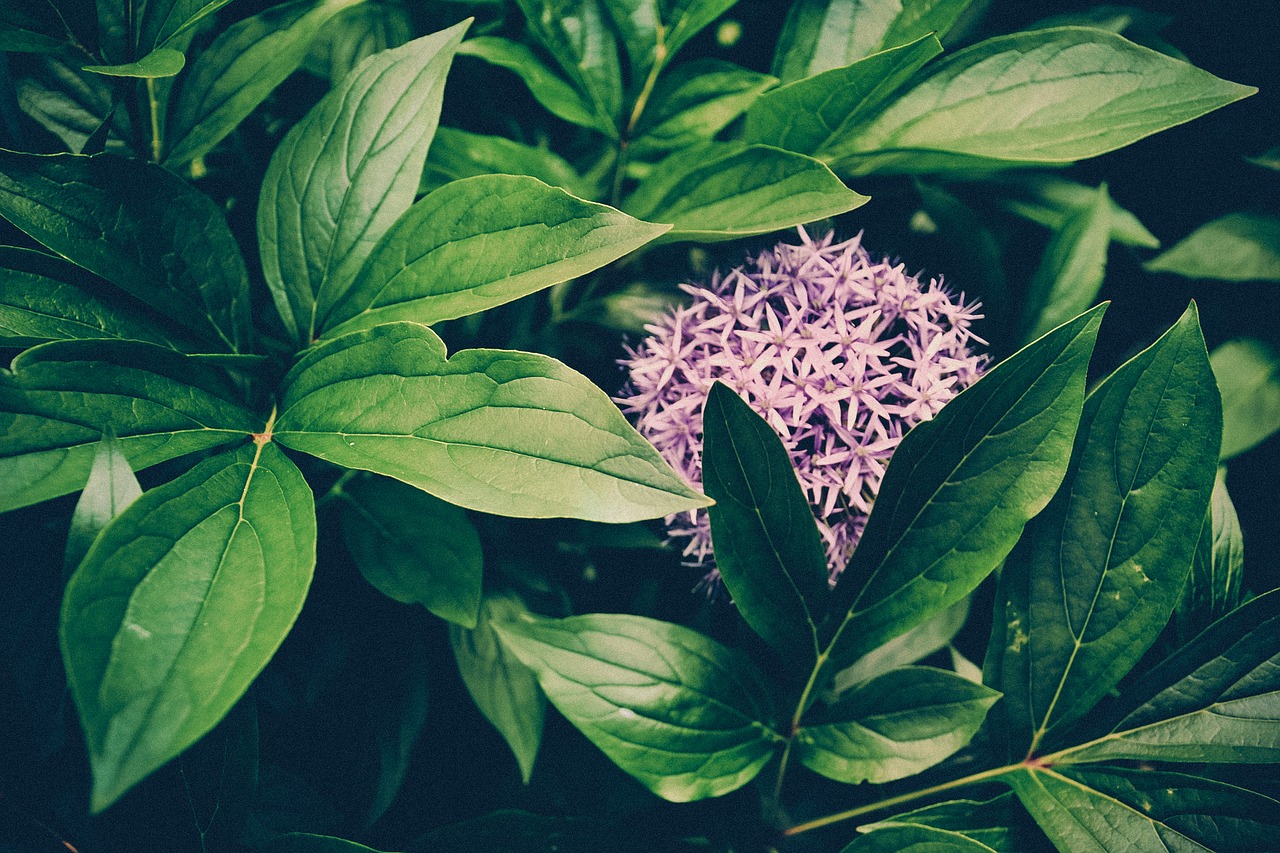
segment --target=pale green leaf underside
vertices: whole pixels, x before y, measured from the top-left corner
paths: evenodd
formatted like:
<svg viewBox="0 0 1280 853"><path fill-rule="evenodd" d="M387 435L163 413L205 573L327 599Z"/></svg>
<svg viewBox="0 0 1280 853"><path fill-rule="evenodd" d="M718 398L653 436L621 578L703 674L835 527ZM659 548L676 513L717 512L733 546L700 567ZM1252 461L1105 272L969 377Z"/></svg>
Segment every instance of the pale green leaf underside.
<svg viewBox="0 0 1280 853"><path fill-rule="evenodd" d="M78 566L99 533L142 494L140 486L113 434L107 433L98 445L88 479L72 514L65 552L64 564L69 571Z"/></svg>

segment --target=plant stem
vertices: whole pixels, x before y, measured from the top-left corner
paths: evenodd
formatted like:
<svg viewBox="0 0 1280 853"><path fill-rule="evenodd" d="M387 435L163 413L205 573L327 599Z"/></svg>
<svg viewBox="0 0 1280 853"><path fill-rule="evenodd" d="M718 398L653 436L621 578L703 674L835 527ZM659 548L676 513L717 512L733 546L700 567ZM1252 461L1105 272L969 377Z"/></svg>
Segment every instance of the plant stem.
<svg viewBox="0 0 1280 853"><path fill-rule="evenodd" d="M153 162L159 163L162 155L162 144L159 125L159 107L155 91L154 80L148 77L145 81L148 95L151 131L151 150Z"/></svg>
<svg viewBox="0 0 1280 853"><path fill-rule="evenodd" d="M361 472L355 469L349 469L344 472L322 496L316 500L315 504L317 511L323 506L335 500L340 499L345 497L344 485L351 479Z"/></svg>
<svg viewBox="0 0 1280 853"><path fill-rule="evenodd" d="M667 51L664 40L665 30L660 25L656 32L657 39L654 51L654 61L637 97L630 115L619 140L618 153L610 195L610 203L616 207L621 199L621 190L628 161L628 149L633 132L652 94L658 78L667 58Z"/></svg>

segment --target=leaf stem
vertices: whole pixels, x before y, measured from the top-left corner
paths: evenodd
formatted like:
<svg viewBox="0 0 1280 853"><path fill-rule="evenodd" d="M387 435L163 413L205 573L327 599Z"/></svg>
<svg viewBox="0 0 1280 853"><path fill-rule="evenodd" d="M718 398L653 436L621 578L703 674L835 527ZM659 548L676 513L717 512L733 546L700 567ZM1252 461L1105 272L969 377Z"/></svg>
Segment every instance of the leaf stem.
<svg viewBox="0 0 1280 853"><path fill-rule="evenodd" d="M654 61L638 95L618 143L618 152L610 195L610 204L616 207L620 203L622 186L628 162L628 152L632 135L651 96L660 73L664 66L667 58L667 49L665 43L665 28L659 25L656 30L656 43L654 49Z"/></svg>
<svg viewBox="0 0 1280 853"><path fill-rule="evenodd" d="M151 77L145 80L148 95L151 131L151 152L153 161L159 164L162 154L162 143L160 135L159 118L159 107L156 95L154 81Z"/></svg>
<svg viewBox="0 0 1280 853"><path fill-rule="evenodd" d="M323 506L335 500L341 499L346 497L344 487L347 482L360 473L357 469L349 469L344 472L322 496L316 500L315 505L317 511Z"/></svg>

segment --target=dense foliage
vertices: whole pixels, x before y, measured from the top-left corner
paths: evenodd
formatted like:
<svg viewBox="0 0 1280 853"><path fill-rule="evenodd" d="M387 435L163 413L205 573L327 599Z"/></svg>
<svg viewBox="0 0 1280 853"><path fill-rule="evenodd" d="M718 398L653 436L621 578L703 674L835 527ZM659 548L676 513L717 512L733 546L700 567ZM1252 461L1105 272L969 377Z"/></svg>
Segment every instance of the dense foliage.
<svg viewBox="0 0 1280 853"><path fill-rule="evenodd" d="M1280 831L1280 579L1269 491L1277 471L1280 221L1274 79L1249 60L1270 50L1267 10L1221 3L1211 10L940 0L437 0L59 0L2 2L0 36L0 477L6 596L0 604L0 850L359 851L1263 851ZM874 480L813 471L838 459L869 459ZM697 568L683 563L681 531L700 531ZM680 433L674 454L653 430Z"/></svg>

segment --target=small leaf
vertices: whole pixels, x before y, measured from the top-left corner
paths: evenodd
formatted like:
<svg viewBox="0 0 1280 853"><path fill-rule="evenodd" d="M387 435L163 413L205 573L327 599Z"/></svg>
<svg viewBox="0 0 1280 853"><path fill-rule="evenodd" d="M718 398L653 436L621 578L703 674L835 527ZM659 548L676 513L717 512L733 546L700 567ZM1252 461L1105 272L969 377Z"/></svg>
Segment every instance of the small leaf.
<svg viewBox="0 0 1280 853"><path fill-rule="evenodd" d="M1195 118L1254 93L1257 89L1232 83L1101 30L1067 27L1002 35L974 45L937 64L933 73L829 152L834 170L848 177L871 173L915 173L967 169L985 161L989 169L1007 163L1065 163L1102 154Z"/></svg>
<svg viewBox="0 0 1280 853"><path fill-rule="evenodd" d="M167 78L176 76L183 69L186 60L184 54L171 48L159 48L135 62L116 65L84 65L81 70L106 76L145 79Z"/></svg>
<svg viewBox="0 0 1280 853"><path fill-rule="evenodd" d="M1212 491L1221 416L1194 303L1164 336L1097 385L1085 402L1068 478L1050 506L1028 526L1022 542L1002 573L987 668L989 682L1002 687L1012 749L1040 752L1095 706L1141 658L1169 619L1188 574Z"/></svg>
<svg viewBox="0 0 1280 853"><path fill-rule="evenodd" d="M739 0L666 0L658 5L663 11L663 20L666 28L665 39L666 54L668 58L674 55L687 41L736 4Z"/></svg>
<svg viewBox="0 0 1280 853"><path fill-rule="evenodd" d="M138 44L145 49L157 48L174 41L181 35L194 29L200 23L232 0L148 0L141 8L141 19L139 27Z"/></svg>
<svg viewBox="0 0 1280 853"><path fill-rule="evenodd" d="M670 227L642 222L605 205L583 201L529 176L483 175L451 183L427 195L396 222L374 248L344 297L336 301L326 323L325 337L331 337L401 319L428 325L478 312L587 273L617 259L661 235Z"/></svg>
<svg viewBox="0 0 1280 853"><path fill-rule="evenodd" d="M481 605L478 621L473 630L450 624L449 638L461 677L469 693L482 713L503 737L515 757L524 783L529 783L543 734L546 700L532 671L501 644L495 625L524 618L528 612L523 603L514 595L493 595L485 598Z"/></svg>
<svg viewBox="0 0 1280 853"><path fill-rule="evenodd" d="M854 686L892 671L915 663L948 646L963 626L969 614L970 598L964 598L922 623L867 653L852 665L836 673L832 680L831 701Z"/></svg>
<svg viewBox="0 0 1280 853"><path fill-rule="evenodd" d="M98 444L88 480L73 513L67 540L64 563L68 573L78 566L99 533L142 494L141 488L113 433L108 432Z"/></svg>
<svg viewBox="0 0 1280 853"><path fill-rule="evenodd" d="M1259 166L1273 170L1280 171L1280 146L1274 146L1255 157L1245 158L1247 161Z"/></svg>
<svg viewBox="0 0 1280 853"><path fill-rule="evenodd" d="M1226 615L1240 605L1242 593L1243 557L1243 537L1237 514L1226 487L1226 469L1219 466L1210 500L1209 517L1202 530L1186 585L1180 595L1171 626L1176 647L1183 646L1216 620Z"/></svg>
<svg viewBox="0 0 1280 853"><path fill-rule="evenodd" d="M750 781L770 759L781 736L771 729L770 691L761 674L745 657L689 629L643 617L617 614L494 623L503 645L537 674L539 683L553 704L613 761L660 797L677 803L725 795Z"/></svg>
<svg viewBox="0 0 1280 853"><path fill-rule="evenodd" d="M869 831L901 825L925 826L961 834L1000 853L1016 853L1031 848L1026 837L1026 815L1011 791L984 802L966 800L946 801L893 816L869 825L859 827L859 831Z"/></svg>
<svg viewBox="0 0 1280 853"><path fill-rule="evenodd" d="M1223 413L1223 429L1220 459L1224 462L1255 447L1280 429L1280 362L1270 347L1258 340L1238 338L1222 343L1211 353L1210 361L1222 399Z"/></svg>
<svg viewBox="0 0 1280 853"><path fill-rule="evenodd" d="M1165 252L1144 264L1144 269L1150 272L1172 273L1189 279L1206 279L1238 282L1251 281L1280 282L1280 216L1258 213L1238 212L1225 215L1202 226Z"/></svg>
<svg viewBox="0 0 1280 853"><path fill-rule="evenodd" d="M524 14L529 31L536 36L580 92L585 93L594 113L616 128L622 105L622 78L616 39L597 0L516 0Z"/></svg>
<svg viewBox="0 0 1280 853"><path fill-rule="evenodd" d="M706 505L707 500L687 486L629 424L607 396L582 375L546 356L499 350L464 350L446 360L444 345L429 328L409 323L393 323L346 335L310 349L284 380L284 397L275 435L282 444L341 465L393 476L455 504L479 511L526 517L562 516L614 522L653 518Z"/></svg>
<svg viewBox="0 0 1280 853"><path fill-rule="evenodd" d="M156 165L107 153L89 157L68 154L37 155L0 151L0 213L36 240L75 263L95 273L206 338L238 353L249 337L248 276L239 248L222 214L212 200L175 175Z"/></svg>
<svg viewBox="0 0 1280 853"><path fill-rule="evenodd" d="M299 67L313 38L325 23L358 0L301 0L276 6L227 28L200 54L181 83L165 129L169 149L164 162L171 170L209 152L245 119L282 82Z"/></svg>
<svg viewBox="0 0 1280 853"><path fill-rule="evenodd" d="M335 84L371 55L403 45L414 37L414 24L409 9L401 4L359 2L329 20L311 42L303 66L308 71Z"/></svg>
<svg viewBox="0 0 1280 853"><path fill-rule="evenodd" d="M644 158L711 139L752 105L764 91L777 82L775 78L742 68L722 60L702 59L682 64L660 78L653 94L651 107L643 112L632 134L631 156Z"/></svg>
<svg viewBox="0 0 1280 853"><path fill-rule="evenodd" d="M342 486L343 509L342 524L345 541L359 570L370 584L392 599L408 604L418 603L441 618L465 627L474 627L480 602L483 565L480 538L463 510L395 480L363 476Z"/></svg>
<svg viewBox="0 0 1280 853"><path fill-rule="evenodd" d="M108 78L81 71L77 63L50 54L22 62L23 74L15 74L13 85L20 109L40 125L61 140L66 150L84 153L89 141L96 135L109 134L103 143L115 153L127 153L128 149L123 140L134 138L128 110L114 108L117 101L116 89Z"/></svg>
<svg viewBox="0 0 1280 853"><path fill-rule="evenodd" d="M369 58L333 89L287 134L273 155L262 183L257 224L264 273L287 331L300 348L313 340L335 302L342 297L377 241L411 205L439 116L445 76L468 21Z"/></svg>
<svg viewBox="0 0 1280 853"><path fill-rule="evenodd" d="M224 716L265 665L289 631L307 593L315 558L316 528L311 492L301 474L274 444L247 445L209 459L176 480L142 495L102 533L68 585L61 615L62 648L69 681L87 738L93 772L93 812L106 808L132 786L195 742Z"/></svg>
<svg viewBox="0 0 1280 853"><path fill-rule="evenodd" d="M904 778L933 767L969 743L1000 693L946 671L922 667L907 667L891 671L856 686L842 695L838 703L809 717L796 736L799 758L807 767L831 779L849 784L884 783Z"/></svg>
<svg viewBox="0 0 1280 853"><path fill-rule="evenodd" d="M1084 394L1085 375L1104 307L1099 307L1068 323L998 365L944 407L932 420L917 425L894 452L860 543L835 587L823 634L832 666L839 669L964 598L1008 556L1027 522L1046 506L1064 478Z"/></svg>
<svg viewBox="0 0 1280 853"><path fill-rule="evenodd" d="M870 199L848 189L825 165L809 157L762 145L706 143L665 159L640 185L622 206L631 215L653 222L667 222L675 226L655 243L685 240L721 241L779 230L852 210Z"/></svg>
<svg viewBox="0 0 1280 853"><path fill-rule="evenodd" d="M999 177L998 187L1009 194L998 202L1010 212L1044 226L1055 232L1060 230L1073 214L1092 205L1096 197L1096 189L1073 181L1056 174L1036 171L1011 171ZM1111 240L1128 245L1152 249L1159 248L1160 242L1132 213L1111 200Z"/></svg>
<svg viewBox="0 0 1280 853"><path fill-rule="evenodd" d="M473 133L448 127L440 127L429 151L420 192L430 192L449 182L479 175L495 174L528 175L554 187L559 187L580 198L592 199L597 191L590 181L577 173L571 164L547 147L526 145L503 137Z"/></svg>
<svg viewBox="0 0 1280 853"><path fill-rule="evenodd" d="M996 853L996 850L979 841L958 832L922 825L890 825L861 835L843 849L840 853Z"/></svg>
<svg viewBox="0 0 1280 853"><path fill-rule="evenodd" d="M70 42L40 32L40 23L25 18L17 9L6 8L0 11L0 52L39 53L61 53L71 48Z"/></svg>

